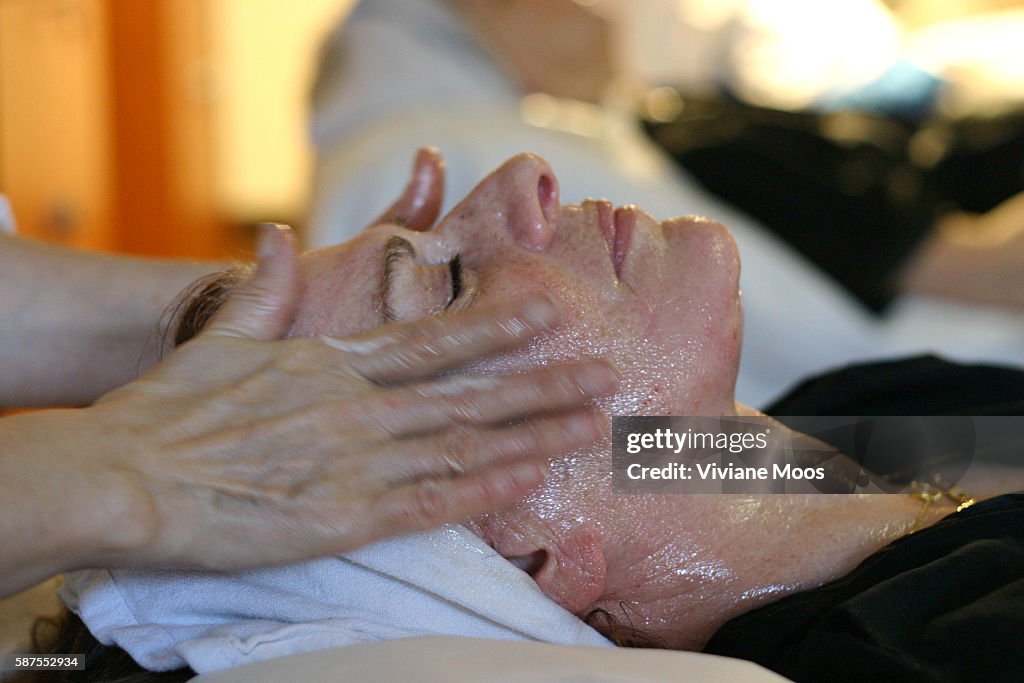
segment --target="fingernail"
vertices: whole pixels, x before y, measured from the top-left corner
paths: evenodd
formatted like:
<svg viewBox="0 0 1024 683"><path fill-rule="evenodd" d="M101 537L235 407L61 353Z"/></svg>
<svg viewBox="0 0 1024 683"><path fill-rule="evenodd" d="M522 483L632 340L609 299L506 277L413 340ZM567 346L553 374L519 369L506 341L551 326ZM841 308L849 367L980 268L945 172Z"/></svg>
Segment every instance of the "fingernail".
<svg viewBox="0 0 1024 683"><path fill-rule="evenodd" d="M547 479L551 472L549 464L545 461L537 462L520 463L510 467L509 471L512 477L518 484L537 485L541 483Z"/></svg>
<svg viewBox="0 0 1024 683"><path fill-rule="evenodd" d="M605 362L586 366L576 375L576 382L581 391L589 395L599 395L611 392L617 387L619 376L613 367Z"/></svg>
<svg viewBox="0 0 1024 683"><path fill-rule="evenodd" d="M550 329L559 321L560 315L560 309L556 302L550 297L546 295L544 297L533 299L527 302L524 312L527 318L532 322L546 329Z"/></svg>
<svg viewBox="0 0 1024 683"><path fill-rule="evenodd" d="M600 428L595 419L595 415L590 413L582 413L584 414L575 415L570 418L566 426L566 430L575 440L590 442L597 440L603 433Z"/></svg>

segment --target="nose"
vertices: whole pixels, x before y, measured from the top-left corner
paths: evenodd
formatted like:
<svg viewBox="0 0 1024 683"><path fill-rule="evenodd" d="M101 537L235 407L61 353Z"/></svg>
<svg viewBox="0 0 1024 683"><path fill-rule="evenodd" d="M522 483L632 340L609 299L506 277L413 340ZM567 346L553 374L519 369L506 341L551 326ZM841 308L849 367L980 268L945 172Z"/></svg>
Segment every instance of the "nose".
<svg viewBox="0 0 1024 683"><path fill-rule="evenodd" d="M505 163L491 178L497 196L496 203L504 209L505 226L509 235L519 247L530 251L541 252L549 247L555 234L559 204L559 193L557 177L546 161L532 154L521 154Z"/></svg>

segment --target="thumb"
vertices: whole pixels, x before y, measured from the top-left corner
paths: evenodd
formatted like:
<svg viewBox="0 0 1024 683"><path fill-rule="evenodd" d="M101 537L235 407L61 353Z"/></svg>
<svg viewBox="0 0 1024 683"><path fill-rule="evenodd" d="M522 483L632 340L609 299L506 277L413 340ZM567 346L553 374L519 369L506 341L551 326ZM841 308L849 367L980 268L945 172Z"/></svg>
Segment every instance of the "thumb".
<svg viewBox="0 0 1024 683"><path fill-rule="evenodd" d="M444 192L444 162L438 150L434 148L422 148L417 152L411 177L402 194L390 207L373 222L371 226L387 223L395 223L416 231L426 231L430 229L440 213Z"/></svg>
<svg viewBox="0 0 1024 683"><path fill-rule="evenodd" d="M295 242L291 229L282 225L267 223L261 225L258 240L259 264L253 276L235 289L205 331L204 335L230 336L262 341L269 341L281 338L287 331L294 317L299 293Z"/></svg>

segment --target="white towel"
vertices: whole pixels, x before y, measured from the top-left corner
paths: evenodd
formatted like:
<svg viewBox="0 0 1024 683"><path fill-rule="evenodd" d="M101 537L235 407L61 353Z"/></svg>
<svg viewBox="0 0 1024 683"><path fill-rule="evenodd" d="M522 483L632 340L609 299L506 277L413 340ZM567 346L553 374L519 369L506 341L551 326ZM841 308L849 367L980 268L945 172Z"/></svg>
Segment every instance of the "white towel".
<svg viewBox="0 0 1024 683"><path fill-rule="evenodd" d="M346 555L269 569L226 573L128 570L85 570L67 574L59 595L102 643L119 645L148 670L168 670L188 665L201 674L283 655L379 640L422 635L467 636L600 646L611 645L598 633L546 597L528 575L512 565L462 526L447 526L436 531L388 540Z"/></svg>

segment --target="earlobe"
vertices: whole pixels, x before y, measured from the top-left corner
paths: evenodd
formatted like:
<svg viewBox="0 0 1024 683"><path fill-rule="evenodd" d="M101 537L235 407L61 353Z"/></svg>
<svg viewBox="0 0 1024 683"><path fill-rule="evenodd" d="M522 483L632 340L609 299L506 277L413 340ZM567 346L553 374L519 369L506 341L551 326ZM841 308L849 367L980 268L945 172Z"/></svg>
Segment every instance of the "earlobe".
<svg viewBox="0 0 1024 683"><path fill-rule="evenodd" d="M567 610L578 615L588 610L605 592L607 577L606 561L600 539L594 531L587 529L575 529L559 546L547 550L547 559L534 576L535 581L546 594Z"/></svg>

